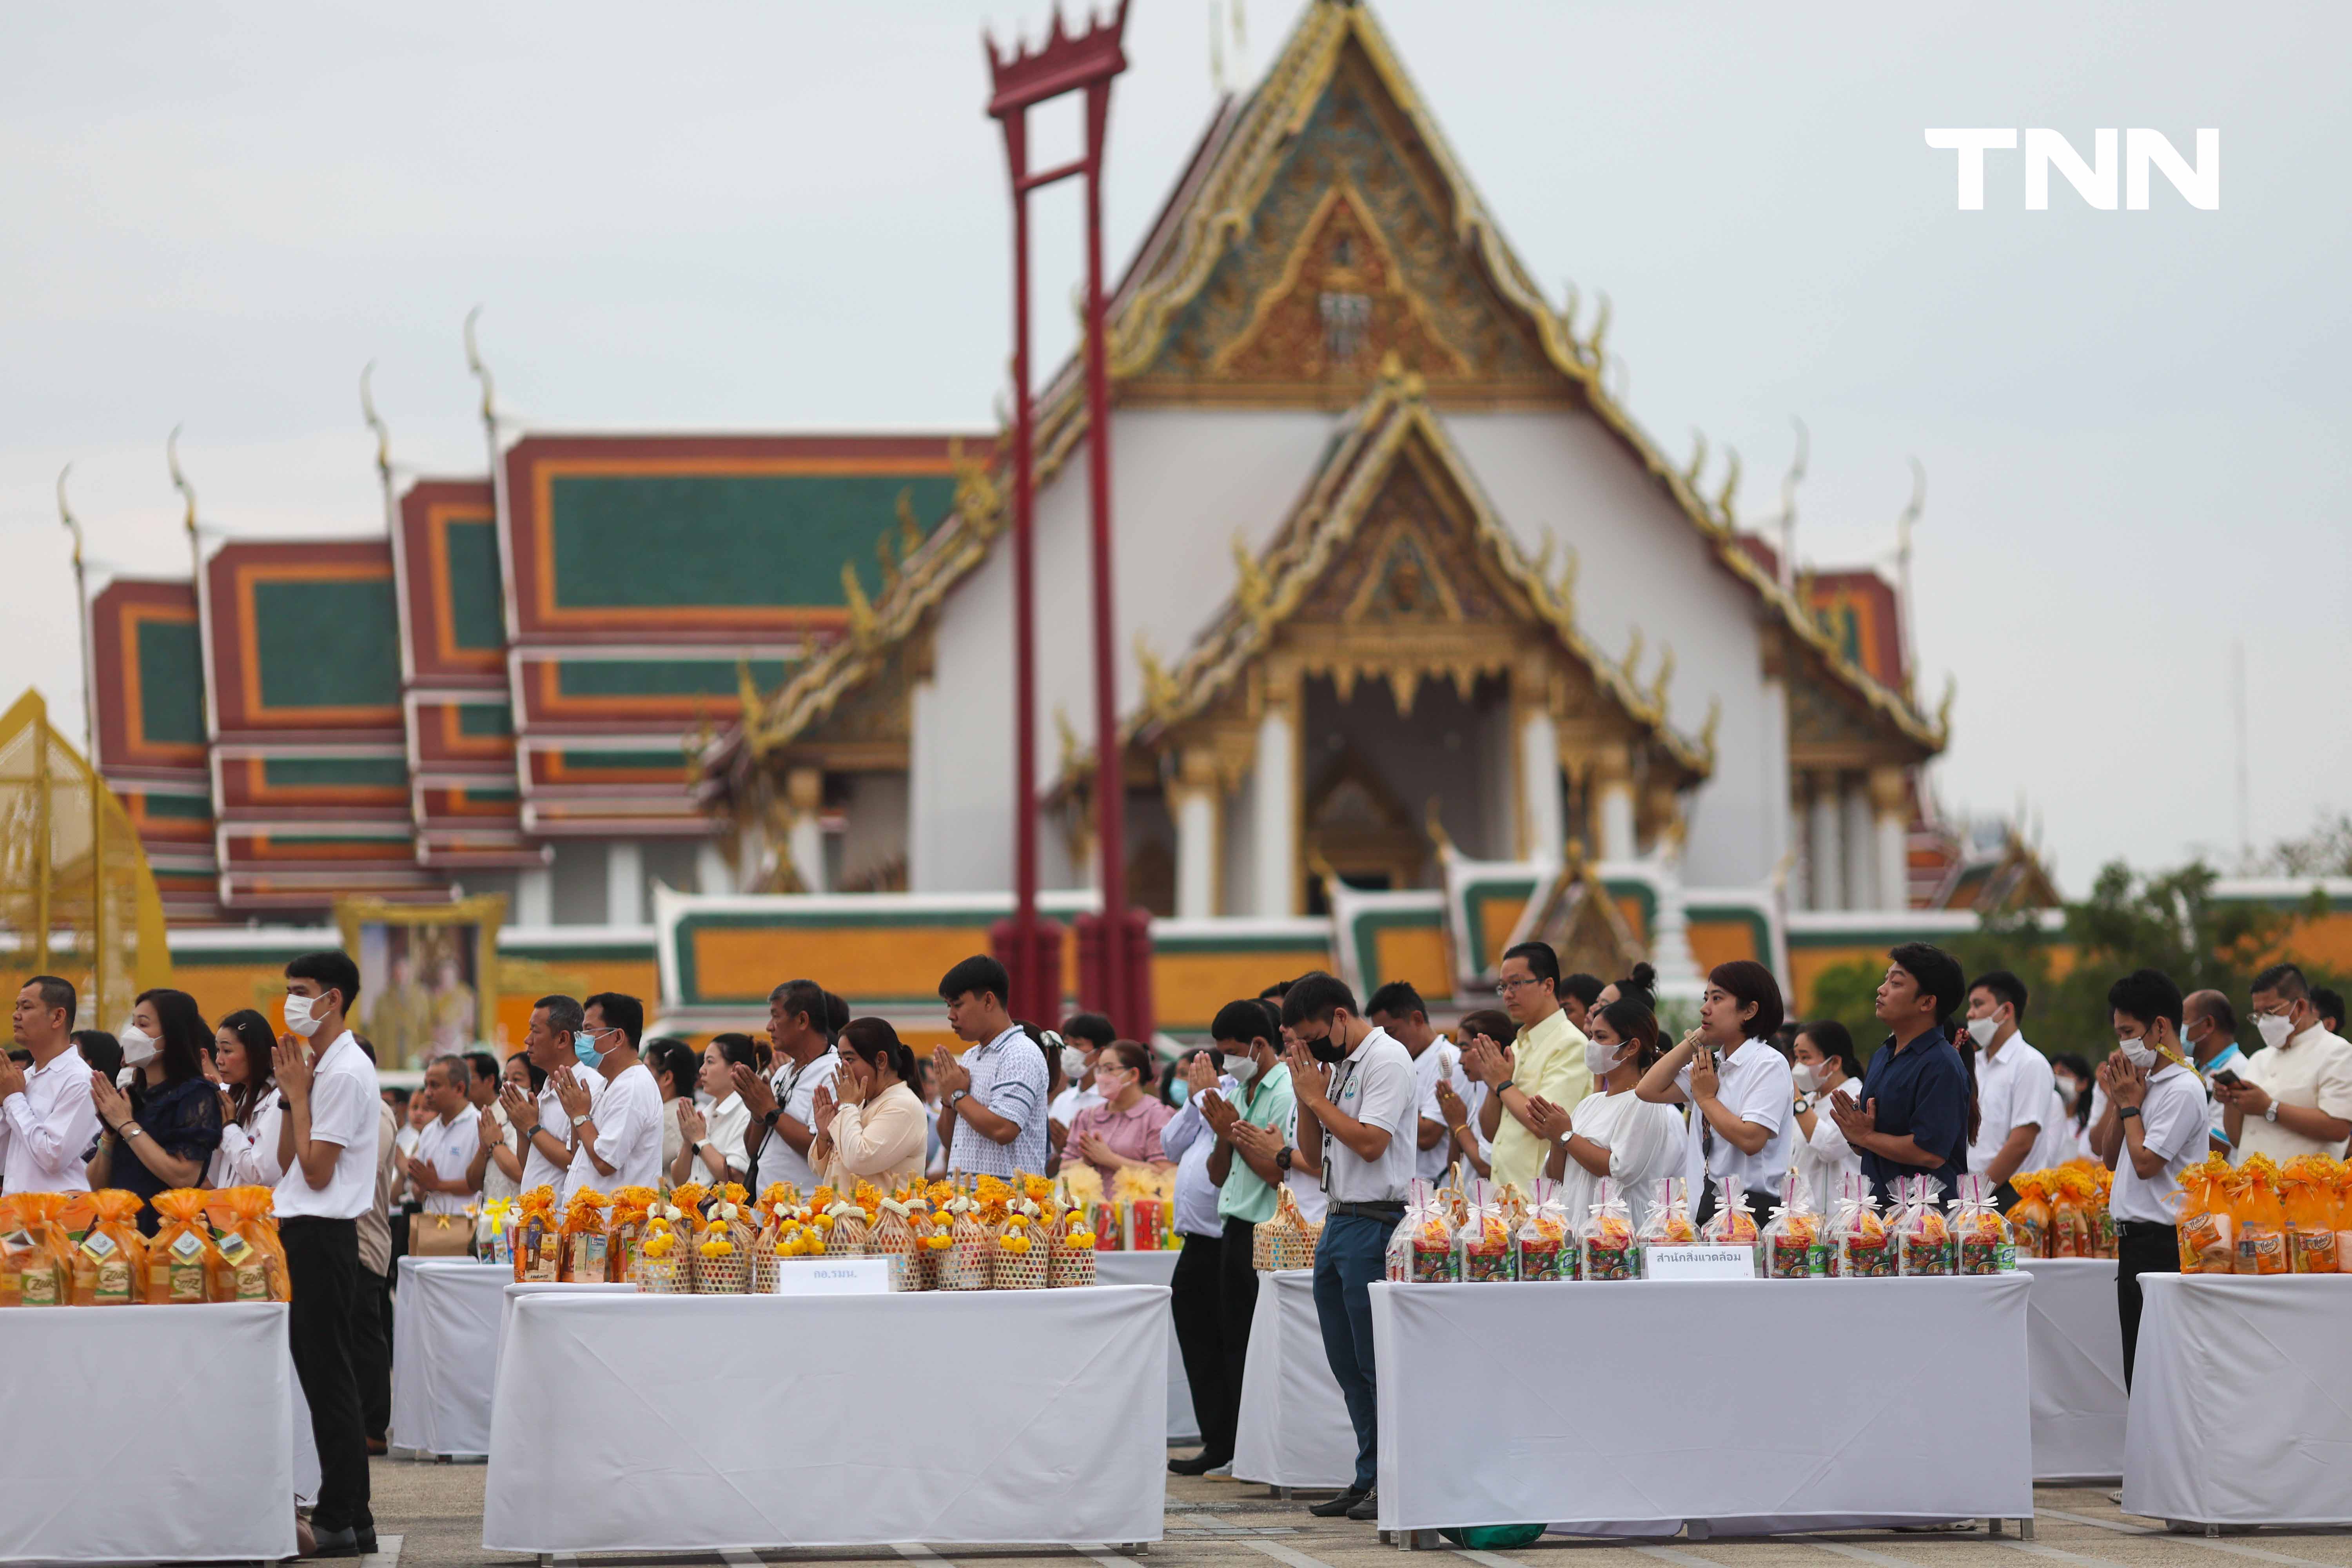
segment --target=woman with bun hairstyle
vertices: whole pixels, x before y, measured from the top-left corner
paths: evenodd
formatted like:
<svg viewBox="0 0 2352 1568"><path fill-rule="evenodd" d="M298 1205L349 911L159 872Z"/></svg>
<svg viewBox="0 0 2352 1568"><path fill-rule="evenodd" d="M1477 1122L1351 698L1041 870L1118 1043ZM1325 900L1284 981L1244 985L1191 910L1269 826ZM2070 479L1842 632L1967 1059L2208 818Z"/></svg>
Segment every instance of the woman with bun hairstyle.
<svg viewBox="0 0 2352 1568"><path fill-rule="evenodd" d="M1654 1014L1643 1003L1628 998L1597 1005L1589 1011L1585 1026L1587 1064L1597 1088L1570 1112L1539 1098L1534 1103L1539 1131L1551 1144L1544 1173L1560 1184L1567 1214L1580 1222L1590 1210L1598 1181L1608 1176L1626 1197L1636 1229L1647 1216L1657 1180L1677 1173L1686 1144L1683 1118L1673 1105L1644 1100L1633 1091L1657 1056L1658 1032Z"/></svg>
<svg viewBox="0 0 2352 1568"><path fill-rule="evenodd" d="M1723 1179L1735 1176L1742 1182L1746 1205L1760 1219L1775 1203L1790 1163L1794 1090L1790 1064L1771 1043L1784 1018L1784 1006L1776 978L1762 963L1740 959L1715 966L1702 997L1700 1025L1646 1070L1636 1090L1645 1101L1690 1106L1685 1169L1700 1224L1713 1215Z"/></svg>
<svg viewBox="0 0 2352 1568"><path fill-rule="evenodd" d="M1632 1000L1655 1016L1655 971L1648 963L1636 963L1628 976L1602 986L1592 1005L1596 1009L1622 1000Z"/></svg>

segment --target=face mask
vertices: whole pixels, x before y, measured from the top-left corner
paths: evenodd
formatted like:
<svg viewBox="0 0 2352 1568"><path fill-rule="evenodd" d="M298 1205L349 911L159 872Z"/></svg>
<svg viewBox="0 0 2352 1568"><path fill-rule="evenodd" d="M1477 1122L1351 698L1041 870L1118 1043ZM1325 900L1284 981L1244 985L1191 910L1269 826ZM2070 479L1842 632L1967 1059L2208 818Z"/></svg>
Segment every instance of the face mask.
<svg viewBox="0 0 2352 1568"><path fill-rule="evenodd" d="M1968 1034L1979 1047L1990 1047L2000 1026L1997 1017L1988 1016L1969 1020L1966 1026Z"/></svg>
<svg viewBox="0 0 2352 1568"><path fill-rule="evenodd" d="M1065 1047L1061 1053L1060 1059L1063 1072L1067 1079L1074 1081L1083 1075L1087 1066L1083 1051L1072 1047Z"/></svg>
<svg viewBox="0 0 2352 1568"><path fill-rule="evenodd" d="M582 1065L593 1068L600 1063L603 1053L597 1050L595 1044L597 1037L594 1033L583 1030L575 1033L573 1037L573 1047L575 1058Z"/></svg>
<svg viewBox="0 0 2352 1568"><path fill-rule="evenodd" d="M283 1013L289 1031L306 1040L317 1033L320 1021L315 1013L316 999L290 994L284 999Z"/></svg>
<svg viewBox="0 0 2352 1568"><path fill-rule="evenodd" d="M1255 1081L1259 1075L1259 1066L1255 1054L1226 1054L1222 1056L1224 1072L1235 1079L1237 1087L1247 1088Z"/></svg>
<svg viewBox="0 0 2352 1568"><path fill-rule="evenodd" d="M2058 1093L2071 1105L2080 1093L2080 1085L2073 1079L2061 1076L2054 1079L2054 1086Z"/></svg>
<svg viewBox="0 0 2352 1568"><path fill-rule="evenodd" d="M1614 1068L1619 1054L1623 1048L1622 1044L1605 1045L1588 1037L1585 1043L1585 1059L1589 1073L1596 1079L1601 1078Z"/></svg>
<svg viewBox="0 0 2352 1568"><path fill-rule="evenodd" d="M1170 1088L1170 1096L1172 1103L1180 1107L1183 1105L1188 1098L1191 1090L1190 1083L1181 1079L1174 1081Z"/></svg>
<svg viewBox="0 0 2352 1568"><path fill-rule="evenodd" d="M1816 1064L1801 1062L1792 1066L1792 1078L1795 1087L1800 1092L1813 1093L1820 1088L1820 1076Z"/></svg>
<svg viewBox="0 0 2352 1568"><path fill-rule="evenodd" d="M2256 1027L2265 1046L2273 1048L2282 1047L2294 1033L2294 1026L2291 1018L2285 1016L2264 1014L2255 1017Z"/></svg>
<svg viewBox="0 0 2352 1568"><path fill-rule="evenodd" d="M2157 1059L2157 1053L2144 1039L2122 1039L2119 1044L2126 1058L2134 1067L2145 1069L2151 1067Z"/></svg>
<svg viewBox="0 0 2352 1568"><path fill-rule="evenodd" d="M133 1025L125 1025L119 1037L124 1065L131 1067L142 1066L154 1058L157 1053L159 1042Z"/></svg>
<svg viewBox="0 0 2352 1568"><path fill-rule="evenodd" d="M1328 1035L1323 1037L1307 1042L1311 1056L1318 1061L1335 1064L1344 1059L1348 1054L1347 1047L1336 1038Z"/></svg>

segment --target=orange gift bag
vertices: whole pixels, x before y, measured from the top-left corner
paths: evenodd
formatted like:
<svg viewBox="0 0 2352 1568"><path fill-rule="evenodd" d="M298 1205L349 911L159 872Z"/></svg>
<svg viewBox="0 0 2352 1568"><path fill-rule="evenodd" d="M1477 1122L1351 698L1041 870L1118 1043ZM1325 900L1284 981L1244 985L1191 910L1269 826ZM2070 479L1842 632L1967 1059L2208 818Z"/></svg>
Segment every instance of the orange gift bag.
<svg viewBox="0 0 2352 1568"><path fill-rule="evenodd" d="M2006 1215L2012 1233L2015 1256L2021 1260L2052 1257L2052 1235L2054 1216L2050 1199L2051 1186L2058 1173L2047 1170L2016 1174L2010 1184L2020 1197Z"/></svg>
<svg viewBox="0 0 2352 1568"><path fill-rule="evenodd" d="M2179 1177L2181 1198L2178 1222L2180 1268L2183 1273L2233 1273L2237 1220L2230 1208L2226 1186L2232 1173L2225 1158L2217 1153L2185 1168Z"/></svg>
<svg viewBox="0 0 2352 1568"><path fill-rule="evenodd" d="M77 1306L133 1304L145 1300L145 1244L134 1220L145 1204L136 1194L118 1189L106 1189L77 1195L68 1202L67 1224L70 1229L86 1215L89 1220L73 1254L72 1303Z"/></svg>
<svg viewBox="0 0 2352 1568"><path fill-rule="evenodd" d="M2251 1155L2229 1185L2231 1208L2236 1219L2237 1241L2234 1270L2237 1274L2264 1276L2285 1273L2289 1268L2285 1235L2286 1220L2278 1194L2278 1168L2266 1156Z"/></svg>
<svg viewBox="0 0 2352 1568"><path fill-rule="evenodd" d="M202 1304L208 1300L209 1281L218 1252L205 1221L208 1193L199 1189L173 1189L158 1194L152 1205L163 1219L156 1235L148 1244L147 1300L160 1304Z"/></svg>
<svg viewBox="0 0 2352 1568"><path fill-rule="evenodd" d="M2339 1162L2307 1155L2290 1162L2280 1176L2281 1201L2286 1224L2289 1261L2293 1273L2334 1273L2338 1271L2336 1226L2336 1194L2333 1169Z"/></svg>

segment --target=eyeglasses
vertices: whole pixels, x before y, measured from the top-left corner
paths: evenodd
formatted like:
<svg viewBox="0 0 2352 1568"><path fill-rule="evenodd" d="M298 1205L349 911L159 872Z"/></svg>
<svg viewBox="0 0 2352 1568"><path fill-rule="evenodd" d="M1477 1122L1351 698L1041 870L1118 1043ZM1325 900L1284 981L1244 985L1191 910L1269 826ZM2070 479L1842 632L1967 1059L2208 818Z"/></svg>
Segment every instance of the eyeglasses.
<svg viewBox="0 0 2352 1568"><path fill-rule="evenodd" d="M1507 997L1518 988L1532 986L1541 983L1535 977L1505 978L1493 988L1496 996Z"/></svg>

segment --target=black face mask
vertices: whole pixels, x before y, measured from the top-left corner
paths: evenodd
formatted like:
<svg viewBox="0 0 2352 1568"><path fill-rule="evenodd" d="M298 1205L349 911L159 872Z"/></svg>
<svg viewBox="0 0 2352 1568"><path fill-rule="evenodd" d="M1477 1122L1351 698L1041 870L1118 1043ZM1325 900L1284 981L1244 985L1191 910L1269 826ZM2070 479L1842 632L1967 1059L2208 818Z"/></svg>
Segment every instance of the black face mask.
<svg viewBox="0 0 2352 1568"><path fill-rule="evenodd" d="M1327 1063L1339 1063L1348 1056L1347 1047L1328 1032L1324 1037L1304 1042L1316 1060Z"/></svg>

